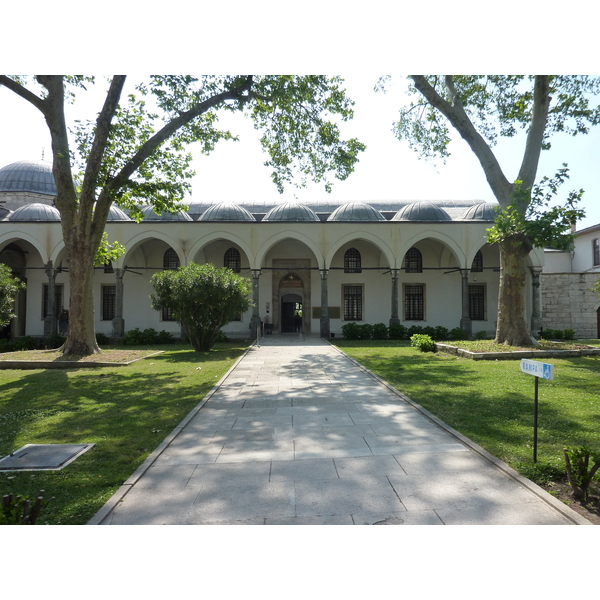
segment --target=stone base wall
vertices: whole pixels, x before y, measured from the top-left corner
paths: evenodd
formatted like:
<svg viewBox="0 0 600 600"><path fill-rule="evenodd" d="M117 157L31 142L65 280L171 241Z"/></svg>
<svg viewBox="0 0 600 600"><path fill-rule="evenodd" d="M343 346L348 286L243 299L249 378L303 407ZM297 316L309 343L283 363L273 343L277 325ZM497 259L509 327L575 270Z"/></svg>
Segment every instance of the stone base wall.
<svg viewBox="0 0 600 600"><path fill-rule="evenodd" d="M600 297L590 289L598 279L598 273L550 273L541 275L542 324L544 328L559 329L574 329L577 338L598 338L598 309L600 305Z"/></svg>

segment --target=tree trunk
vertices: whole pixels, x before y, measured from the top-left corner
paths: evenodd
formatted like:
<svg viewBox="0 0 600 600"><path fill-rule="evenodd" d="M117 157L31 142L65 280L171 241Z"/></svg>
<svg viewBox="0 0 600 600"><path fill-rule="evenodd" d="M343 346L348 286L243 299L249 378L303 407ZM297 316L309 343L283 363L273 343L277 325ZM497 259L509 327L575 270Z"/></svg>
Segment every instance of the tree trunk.
<svg viewBox="0 0 600 600"><path fill-rule="evenodd" d="M531 247L522 236L513 236L499 243L500 249L500 280L498 300L498 321L495 342L501 344L516 346L539 346L538 342L532 337L526 318L525 304L526 292L526 280L527 270L526 263Z"/></svg>
<svg viewBox="0 0 600 600"><path fill-rule="evenodd" d="M66 249L69 262L70 301L69 312L69 320L67 340L61 349L64 354L71 354L84 356L101 353L95 337L94 313L93 276L93 259L82 253L70 252Z"/></svg>

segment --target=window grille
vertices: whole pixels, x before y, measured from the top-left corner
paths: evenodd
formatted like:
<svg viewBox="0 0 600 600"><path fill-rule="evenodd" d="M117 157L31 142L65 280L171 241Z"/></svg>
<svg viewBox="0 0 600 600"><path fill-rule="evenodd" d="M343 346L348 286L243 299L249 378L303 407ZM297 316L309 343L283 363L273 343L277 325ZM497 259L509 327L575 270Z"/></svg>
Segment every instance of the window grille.
<svg viewBox="0 0 600 600"><path fill-rule="evenodd" d="M63 308L63 284L55 284L55 289L54 316L57 317L62 312ZM42 320L48 316L48 284L43 284L42 314Z"/></svg>
<svg viewBox="0 0 600 600"><path fill-rule="evenodd" d="M362 273L361 262L361 255L359 251L355 248L351 248L345 253L344 260L344 273Z"/></svg>
<svg viewBox="0 0 600 600"><path fill-rule="evenodd" d="M469 318L472 320L485 320L485 285L469 285Z"/></svg>
<svg viewBox="0 0 600 600"><path fill-rule="evenodd" d="M102 287L102 320L106 321L114 319L116 312L116 286L108 285Z"/></svg>
<svg viewBox="0 0 600 600"><path fill-rule="evenodd" d="M404 290L405 302L405 320L424 320L424 285L406 285Z"/></svg>
<svg viewBox="0 0 600 600"><path fill-rule="evenodd" d="M236 273L240 273L241 269L241 258L240 253L237 249L232 247L228 249L225 253L224 258L224 267L230 269Z"/></svg>
<svg viewBox="0 0 600 600"><path fill-rule="evenodd" d="M361 321L363 317L362 314L363 310L362 303L362 286L343 286L344 306L344 321Z"/></svg>
<svg viewBox="0 0 600 600"><path fill-rule="evenodd" d="M170 248L164 253L163 264L163 269L168 270L176 269L180 267L180 261L179 257L174 249Z"/></svg>
<svg viewBox="0 0 600 600"><path fill-rule="evenodd" d="M593 265L596 266L600 265L600 239L597 238L593 240Z"/></svg>
<svg viewBox="0 0 600 600"><path fill-rule="evenodd" d="M408 250L405 256L405 273L422 273L422 256L421 252L417 249L413 247Z"/></svg>
<svg viewBox="0 0 600 600"><path fill-rule="evenodd" d="M475 256L473 260L471 268L471 272L482 272L483 270L483 259L481 251L478 251Z"/></svg>

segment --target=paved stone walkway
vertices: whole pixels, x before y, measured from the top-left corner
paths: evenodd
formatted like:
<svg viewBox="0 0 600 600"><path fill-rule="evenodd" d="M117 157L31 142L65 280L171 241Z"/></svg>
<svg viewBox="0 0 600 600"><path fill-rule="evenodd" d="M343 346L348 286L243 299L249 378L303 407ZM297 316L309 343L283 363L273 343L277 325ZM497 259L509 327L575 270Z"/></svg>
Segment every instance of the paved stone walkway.
<svg viewBox="0 0 600 600"><path fill-rule="evenodd" d="M165 441L92 520L90 524L463 524L589 524L585 519L434 418L429 416L321 338L292 335L265 337L260 346L251 348L203 403Z"/></svg>

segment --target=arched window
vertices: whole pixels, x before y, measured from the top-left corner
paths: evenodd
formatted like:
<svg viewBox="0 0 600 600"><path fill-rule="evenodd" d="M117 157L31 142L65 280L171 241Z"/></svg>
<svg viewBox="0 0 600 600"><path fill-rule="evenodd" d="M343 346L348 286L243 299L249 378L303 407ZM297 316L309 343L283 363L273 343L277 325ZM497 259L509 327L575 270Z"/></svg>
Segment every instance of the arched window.
<svg viewBox="0 0 600 600"><path fill-rule="evenodd" d="M240 252L235 248L233 247L228 249L225 253L224 258L224 267L230 269L236 273L240 273L241 269L241 259Z"/></svg>
<svg viewBox="0 0 600 600"><path fill-rule="evenodd" d="M362 273L361 262L361 255L359 251L355 248L351 248L346 251L344 258L344 273Z"/></svg>
<svg viewBox="0 0 600 600"><path fill-rule="evenodd" d="M422 255L420 251L412 246L407 252L405 256L405 273L422 273Z"/></svg>
<svg viewBox="0 0 600 600"><path fill-rule="evenodd" d="M482 272L483 270L483 259L481 251L478 251L475 256L473 260L471 268L471 272Z"/></svg>
<svg viewBox="0 0 600 600"><path fill-rule="evenodd" d="M593 265L596 266L600 265L600 239L597 238L593 240Z"/></svg>
<svg viewBox="0 0 600 600"><path fill-rule="evenodd" d="M163 267L165 270L172 269L176 269L180 267L180 261L179 257L174 249L170 248L164 253L163 263Z"/></svg>

